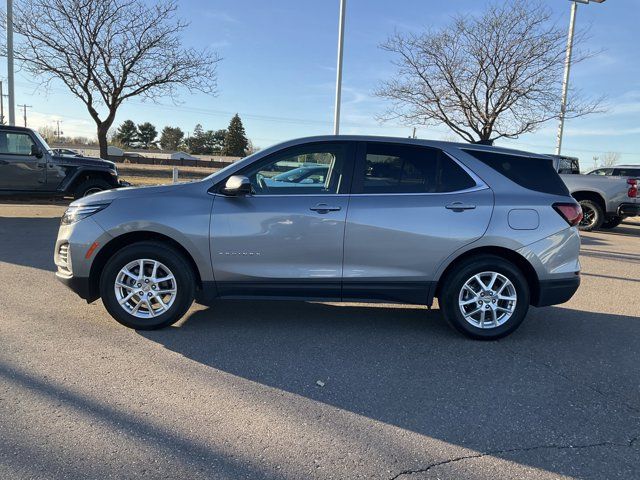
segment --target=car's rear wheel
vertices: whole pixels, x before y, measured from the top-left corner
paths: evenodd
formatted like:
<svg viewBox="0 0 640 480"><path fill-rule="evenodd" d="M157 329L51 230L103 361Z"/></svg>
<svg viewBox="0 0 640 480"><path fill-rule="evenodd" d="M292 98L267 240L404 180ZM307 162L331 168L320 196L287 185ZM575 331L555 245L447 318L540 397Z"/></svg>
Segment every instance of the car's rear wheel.
<svg viewBox="0 0 640 480"><path fill-rule="evenodd" d="M75 190L74 195L76 199L84 197L101 191L108 190L113 188L108 182L102 179L98 178L89 178L83 182L78 185Z"/></svg>
<svg viewBox="0 0 640 480"><path fill-rule="evenodd" d="M447 275L440 290L439 303L445 319L458 331L471 338L489 340L501 338L515 331L524 319L528 311L530 300L529 286L525 277L517 266L501 257L490 255L482 255L467 259L454 267Z"/></svg>
<svg viewBox="0 0 640 480"><path fill-rule="evenodd" d="M583 231L590 231L599 229L602 225L604 220L604 212L601 206L596 202L592 200L580 200L579 203L583 212L583 217L578 226L579 229Z"/></svg>
<svg viewBox="0 0 640 480"><path fill-rule="evenodd" d="M610 217L605 220L602 224L600 228L603 229L610 229L614 228L618 226L622 223L623 219L623 217L617 216L613 216L615 217Z"/></svg>
<svg viewBox="0 0 640 480"><path fill-rule="evenodd" d="M181 253L169 246L159 242L140 242L127 247L117 252L106 264L100 279L100 291L103 303L110 314L120 323L131 328L143 330L156 329L171 325L179 320L192 304L195 290L195 279L191 266Z"/></svg>

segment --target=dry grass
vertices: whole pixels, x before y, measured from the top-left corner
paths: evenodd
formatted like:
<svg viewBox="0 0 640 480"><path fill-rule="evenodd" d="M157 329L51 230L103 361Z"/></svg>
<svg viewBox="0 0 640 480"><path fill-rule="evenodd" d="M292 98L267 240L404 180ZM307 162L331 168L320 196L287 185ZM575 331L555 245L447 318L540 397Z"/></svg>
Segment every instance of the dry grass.
<svg viewBox="0 0 640 480"><path fill-rule="evenodd" d="M149 165L129 164L118 164L119 177L135 186L142 185L154 185L172 183L172 166ZM178 167L179 173L179 180L184 181L201 179L219 170L218 168L193 167Z"/></svg>

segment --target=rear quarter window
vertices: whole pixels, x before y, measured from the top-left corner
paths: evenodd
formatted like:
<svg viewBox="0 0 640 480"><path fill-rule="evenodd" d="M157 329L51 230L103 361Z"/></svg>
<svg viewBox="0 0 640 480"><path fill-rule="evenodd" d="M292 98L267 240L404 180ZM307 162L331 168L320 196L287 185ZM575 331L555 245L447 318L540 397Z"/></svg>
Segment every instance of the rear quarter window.
<svg viewBox="0 0 640 480"><path fill-rule="evenodd" d="M551 159L504 154L490 151L484 151L468 149L463 149L463 151L489 166L510 180L527 189L550 194L568 196L569 192L566 186L555 170Z"/></svg>

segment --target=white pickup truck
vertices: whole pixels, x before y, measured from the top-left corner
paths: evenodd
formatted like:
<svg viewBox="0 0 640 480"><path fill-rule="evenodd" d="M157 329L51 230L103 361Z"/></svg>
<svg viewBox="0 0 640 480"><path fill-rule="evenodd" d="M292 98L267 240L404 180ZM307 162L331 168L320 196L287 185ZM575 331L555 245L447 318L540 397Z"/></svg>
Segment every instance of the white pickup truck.
<svg viewBox="0 0 640 480"><path fill-rule="evenodd" d="M614 228L620 224L624 218L640 215L640 203L638 197L638 179L630 177L594 175L580 175L579 159L572 157L548 155L553 158L555 168L573 196L581 205L584 217L579 226L581 230L589 231L602 228L607 229Z"/></svg>

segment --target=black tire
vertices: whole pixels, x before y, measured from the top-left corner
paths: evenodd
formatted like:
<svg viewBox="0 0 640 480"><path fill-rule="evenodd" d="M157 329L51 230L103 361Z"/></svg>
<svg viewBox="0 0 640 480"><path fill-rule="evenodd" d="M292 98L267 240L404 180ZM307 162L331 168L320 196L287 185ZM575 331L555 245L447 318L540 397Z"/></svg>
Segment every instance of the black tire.
<svg viewBox="0 0 640 480"><path fill-rule="evenodd" d="M193 302L195 290L195 276L190 264L179 251L162 242L146 241L133 244L118 251L107 261L100 278L100 293L104 306L114 319L123 325L138 330L152 330L162 328L174 324L184 315ZM175 277L176 291L175 299L166 311L151 318L138 318L127 311L117 301L114 285L119 271L129 263L139 259L156 260L167 267Z"/></svg>
<svg viewBox="0 0 640 480"><path fill-rule="evenodd" d="M113 188L113 186L103 179L99 178L89 178L79 184L76 188L74 192L74 198L78 199L99 191L108 190Z"/></svg>
<svg viewBox="0 0 640 480"><path fill-rule="evenodd" d="M578 226L579 230L586 231L598 230L603 224L605 217L603 209L597 202L590 200L580 200L579 203L583 212L583 219Z"/></svg>
<svg viewBox="0 0 640 480"><path fill-rule="evenodd" d="M623 217L617 216L607 218L601 225L600 228L603 229L612 229L618 226L622 223L623 219Z"/></svg>
<svg viewBox="0 0 640 480"><path fill-rule="evenodd" d="M439 299L440 308L444 317L453 328L470 338L481 340L495 340L507 336L516 330L525 318L529 308L530 300L530 290L527 280L519 268L508 260L495 255L485 254L469 258L456 265L447 275L444 279L440 290ZM494 327L480 328L467 321L462 313L459 303L459 298L466 282L474 276L483 272L495 272L502 275L508 279L514 287L517 297L515 307L510 317L503 323Z"/></svg>

